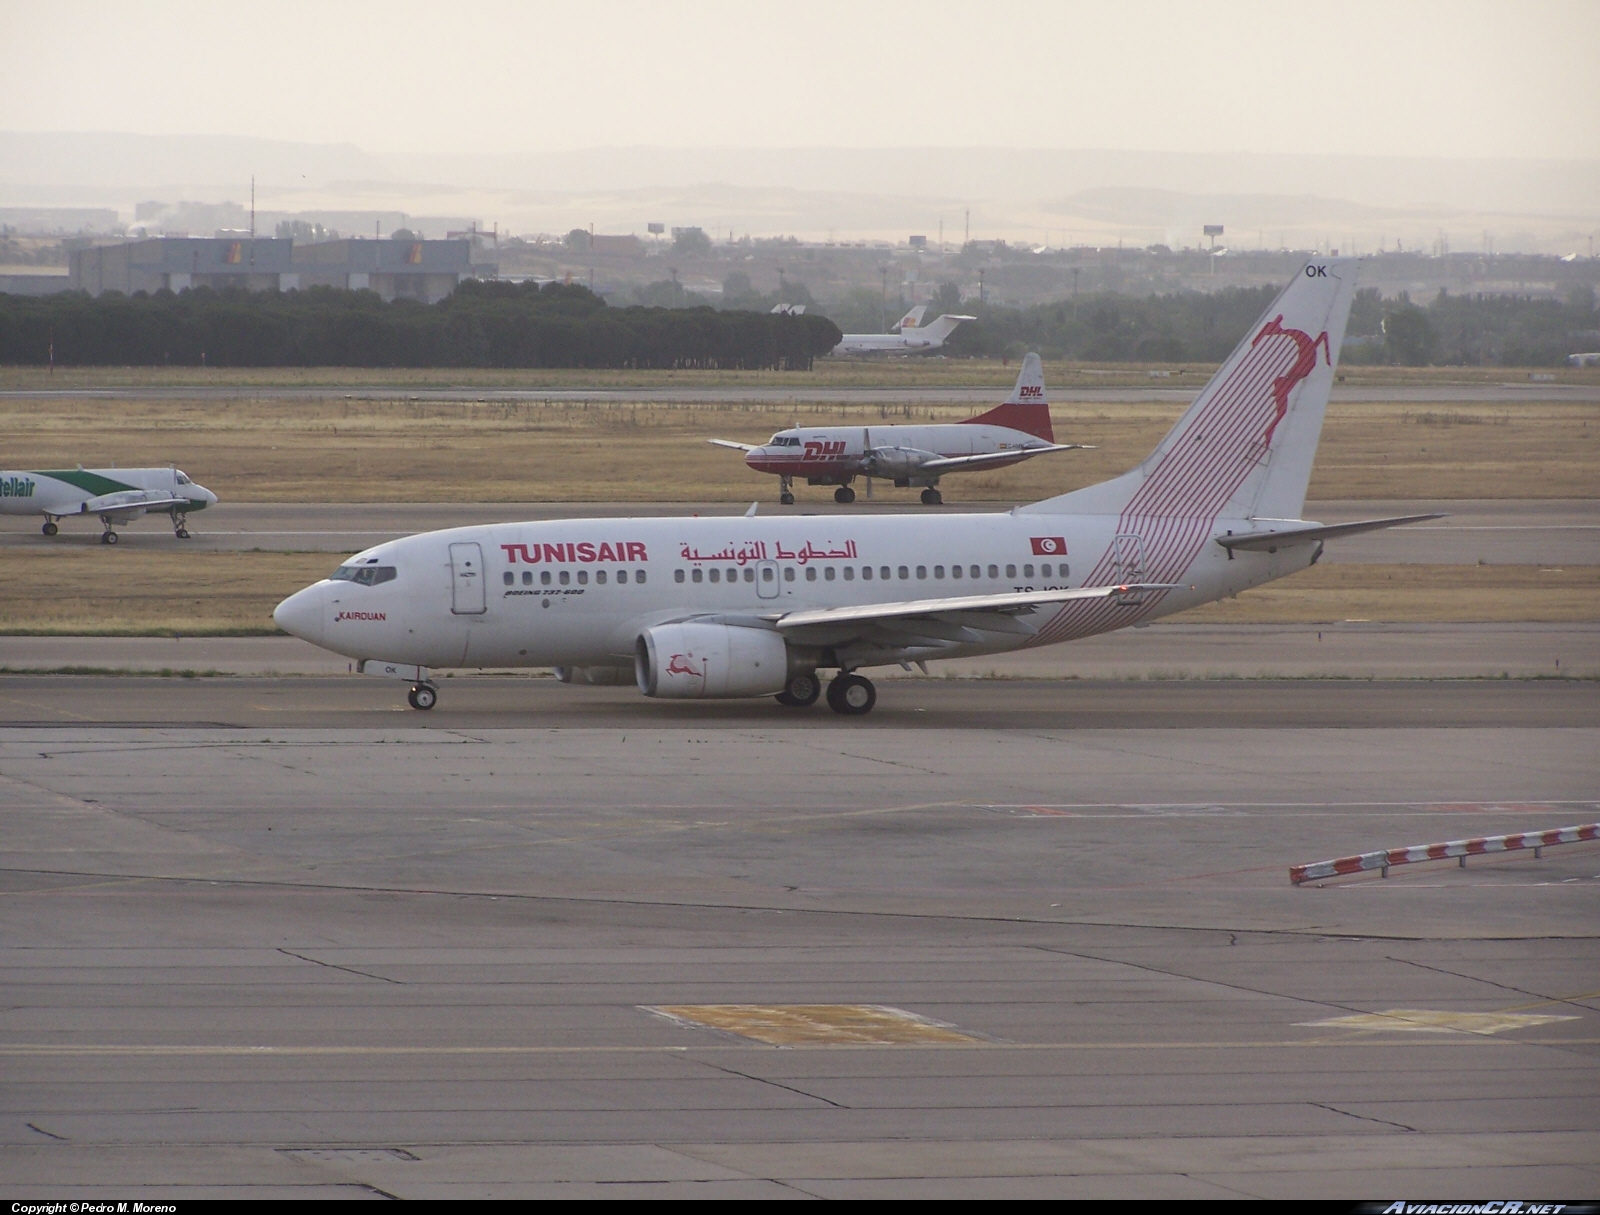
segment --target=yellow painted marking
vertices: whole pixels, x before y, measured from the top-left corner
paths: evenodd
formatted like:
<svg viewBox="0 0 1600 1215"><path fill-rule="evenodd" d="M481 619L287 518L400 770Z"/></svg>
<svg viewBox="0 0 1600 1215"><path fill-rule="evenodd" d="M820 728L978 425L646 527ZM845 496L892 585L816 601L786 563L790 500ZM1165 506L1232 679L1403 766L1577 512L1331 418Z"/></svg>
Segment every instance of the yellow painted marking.
<svg viewBox="0 0 1600 1215"><path fill-rule="evenodd" d="M651 1006L646 1010L695 1026L731 1032L772 1046L783 1046L975 1044L983 1041L951 1026L890 1006L835 1004L801 1005L774 1005L734 1004Z"/></svg>
<svg viewBox="0 0 1600 1215"><path fill-rule="evenodd" d="M1479 1013L1397 1008L1375 1013L1355 1014L1299 1024L1308 1027L1333 1027L1363 1030L1443 1032L1452 1033L1456 1032L1487 1035L1554 1022L1576 1020L1576 1016L1501 1012Z"/></svg>

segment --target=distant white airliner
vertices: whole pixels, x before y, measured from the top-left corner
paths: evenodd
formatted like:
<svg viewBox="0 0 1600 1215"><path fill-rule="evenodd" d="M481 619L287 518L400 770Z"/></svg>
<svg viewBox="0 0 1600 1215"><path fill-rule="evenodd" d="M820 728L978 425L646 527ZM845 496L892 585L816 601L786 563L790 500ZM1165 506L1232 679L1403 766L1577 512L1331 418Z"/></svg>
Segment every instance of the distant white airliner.
<svg viewBox="0 0 1600 1215"><path fill-rule="evenodd" d="M187 514L215 503L218 497L175 468L85 469L80 466L72 470L0 470L0 514L44 516L42 531L47 537L57 534L60 519L80 515L97 515L103 527L101 542L108 545L119 542L113 527L150 513L169 514L177 538L190 538L186 526Z"/></svg>
<svg viewBox="0 0 1600 1215"><path fill-rule="evenodd" d="M890 479L896 487L924 487L920 500L928 506L943 502L937 485L945 473L988 470L1008 466L1044 453L1081 449L1086 445L1055 443L1039 355L1028 353L1012 392L1000 406L959 423L862 427L839 426L795 428L775 433L764 446L719 439L707 440L716 445L743 451L749 468L780 477L780 503L793 504L792 482L803 477L811 485L836 485L835 501L852 503L856 496L851 484L858 477Z"/></svg>
<svg viewBox="0 0 1600 1215"><path fill-rule="evenodd" d="M977 319L967 315L942 314L927 326L919 325L926 306L918 306L904 317L893 332L880 334L845 334L842 341L831 351L832 355L929 353L942 347L945 341L961 322Z"/></svg>
<svg viewBox="0 0 1600 1215"><path fill-rule="evenodd" d="M696 699L774 696L786 706L812 705L821 691L820 669L837 671L827 687L828 705L841 714L868 713L878 694L862 668L991 654L1078 639L1163 617L1302 570L1317 560L1327 539L1437 516L1395 517L1329 526L1300 518L1353 291L1356 261L1316 258L1299 271L1150 456L1122 477L1000 514L865 515L561 520L466 527L417 535L372 547L278 605L273 617L288 632L360 662L362 671L411 680L410 704L422 710L437 703L430 667L555 667L568 683L634 683L647 697Z"/></svg>

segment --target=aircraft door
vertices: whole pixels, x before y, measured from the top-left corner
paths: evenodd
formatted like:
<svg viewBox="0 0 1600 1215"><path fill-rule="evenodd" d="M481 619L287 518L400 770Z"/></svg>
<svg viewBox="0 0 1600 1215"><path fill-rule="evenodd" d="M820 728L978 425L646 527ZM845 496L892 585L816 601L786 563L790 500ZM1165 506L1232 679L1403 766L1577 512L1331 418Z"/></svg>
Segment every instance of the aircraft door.
<svg viewBox="0 0 1600 1215"><path fill-rule="evenodd" d="M473 615L486 613L486 593L481 546L475 542L450 543L449 550L452 572L452 613L460 615Z"/></svg>
<svg viewBox="0 0 1600 1215"><path fill-rule="evenodd" d="M1142 538L1136 534L1120 534L1115 537L1116 559L1116 579L1119 584L1136 583L1146 580L1142 548ZM1123 604L1136 604L1142 602L1142 592L1131 592L1117 597L1117 602Z"/></svg>
<svg viewBox="0 0 1600 1215"><path fill-rule="evenodd" d="M779 568L776 562L771 560L764 560L757 563L756 568L758 596L763 599L776 599L780 592L780 581Z"/></svg>

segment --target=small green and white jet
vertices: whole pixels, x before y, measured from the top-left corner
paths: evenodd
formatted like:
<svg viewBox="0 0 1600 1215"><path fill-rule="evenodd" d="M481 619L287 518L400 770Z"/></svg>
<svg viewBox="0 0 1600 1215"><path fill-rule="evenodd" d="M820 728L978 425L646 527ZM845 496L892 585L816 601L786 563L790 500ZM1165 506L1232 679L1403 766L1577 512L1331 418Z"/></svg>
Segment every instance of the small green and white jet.
<svg viewBox="0 0 1600 1215"><path fill-rule="evenodd" d="M185 473L174 468L86 469L80 466L73 470L0 470L0 515L43 515L42 533L47 536L57 535L59 521L67 516L97 515L104 528L100 542L112 545L119 541L115 528L149 513L170 515L176 538L188 539L187 514L217 502L217 494L193 482Z"/></svg>

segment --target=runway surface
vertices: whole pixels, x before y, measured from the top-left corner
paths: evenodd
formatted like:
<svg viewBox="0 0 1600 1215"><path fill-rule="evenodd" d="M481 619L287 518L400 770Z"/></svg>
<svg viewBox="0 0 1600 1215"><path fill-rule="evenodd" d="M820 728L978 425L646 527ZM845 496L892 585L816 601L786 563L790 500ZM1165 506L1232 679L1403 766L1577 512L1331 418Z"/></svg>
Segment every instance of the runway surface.
<svg viewBox="0 0 1600 1215"><path fill-rule="evenodd" d="M892 388L734 386L730 387L616 388L444 388L316 386L199 386L27 389L0 390L0 399L69 399L229 401L240 400L396 400L478 402L512 401L680 403L992 403L1007 392L1005 382L989 386ZM1467 383L1418 386L1335 385L1330 399L1335 403L1487 403L1529 401L1600 402L1600 385L1511 381L1498 384ZM1050 389L1051 400L1060 403L1141 403L1190 401L1200 388L1109 387Z"/></svg>
<svg viewBox="0 0 1600 1215"><path fill-rule="evenodd" d="M1517 564L1600 565L1600 499L1557 500L1383 501L1308 502L1305 517L1328 523L1440 511L1448 518L1329 542L1323 560L1333 563ZM348 554L395 537L425 530L511 520L672 515L740 515L749 503L440 503L434 504L222 503L190 516L191 548L237 550L263 548ZM66 520L58 537L42 537L36 516L0 517L0 546L97 545L101 528L95 518ZM890 501L844 507L811 503L784 508L761 500L760 514L925 513L929 510L900 495ZM123 545L169 547L175 544L165 517L137 521L119 532ZM1018 503L953 503L944 510L1004 511ZM751 496L771 497L771 486L755 484Z"/></svg>
<svg viewBox="0 0 1600 1215"><path fill-rule="evenodd" d="M737 1196L1592 1197L1600 1183L1600 847L1584 844L1292 888L1287 866L1367 849L1596 821L1600 691L1593 683L902 683L863 722L763 705L659 705L613 690L494 679L449 680L438 710L423 719L379 681L8 678L0 682L0 814L4 818L0 1166L12 1196Z"/></svg>
<svg viewBox="0 0 1600 1215"><path fill-rule="evenodd" d="M936 678L1172 680L1243 678L1430 679L1562 677L1600 678L1600 626L1593 624L1398 624L1371 622L1318 625L1186 624L1178 621L1088 638L1065 645L971 659L942 661L929 667ZM351 661L293 637L142 637L0 636L0 672L107 672L263 675L348 675ZM878 680L923 679L891 667L872 671Z"/></svg>

